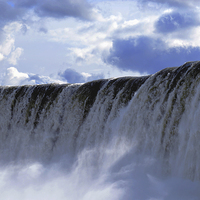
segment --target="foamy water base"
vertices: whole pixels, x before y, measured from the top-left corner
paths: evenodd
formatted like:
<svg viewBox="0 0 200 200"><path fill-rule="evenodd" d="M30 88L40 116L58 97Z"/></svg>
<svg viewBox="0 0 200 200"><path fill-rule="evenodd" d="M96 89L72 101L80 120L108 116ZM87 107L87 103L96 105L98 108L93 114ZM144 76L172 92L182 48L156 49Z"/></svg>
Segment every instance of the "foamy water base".
<svg viewBox="0 0 200 200"><path fill-rule="evenodd" d="M35 199L64 200L100 200L104 199L115 200L128 199L133 200L195 200L200 198L200 159L199 155L200 149L200 125L199 121L200 117L200 62L191 62L177 68L167 68L151 76L134 78L128 77L106 80L99 80L84 84L66 85L45 85L14 87L0 87L0 192L2 200L30 200Z"/></svg>

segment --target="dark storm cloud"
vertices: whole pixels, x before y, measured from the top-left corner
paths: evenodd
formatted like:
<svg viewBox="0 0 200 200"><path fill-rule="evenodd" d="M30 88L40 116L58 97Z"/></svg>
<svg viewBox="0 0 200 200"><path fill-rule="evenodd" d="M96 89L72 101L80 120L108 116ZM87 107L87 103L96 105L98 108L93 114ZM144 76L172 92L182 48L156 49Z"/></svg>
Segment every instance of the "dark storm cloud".
<svg viewBox="0 0 200 200"><path fill-rule="evenodd" d="M33 10L38 17L45 17L58 18L73 17L85 20L90 20L94 17L91 5L85 0L13 0L9 1L5 0L0 0L0 28L4 26L6 24L13 21L23 21L23 17L29 10Z"/></svg>
<svg viewBox="0 0 200 200"><path fill-rule="evenodd" d="M85 82L85 77L81 74L72 69L68 68L70 69L67 69L63 72L58 74L65 80L67 80L68 83L81 83Z"/></svg>
<svg viewBox="0 0 200 200"><path fill-rule="evenodd" d="M189 7L193 6L191 7L193 7L197 5L198 3L199 5L199 0L138 0L139 5L140 4L153 2L153 3L164 4L169 6L172 7L182 8L190 6Z"/></svg>
<svg viewBox="0 0 200 200"><path fill-rule="evenodd" d="M90 17L90 8L89 4L85 1L81 0L70 0L66 1L60 0L52 0L47 2L45 2L36 8L36 13L37 13L41 16L53 17L58 18L62 18L68 16L76 17L81 18L89 19Z"/></svg>
<svg viewBox="0 0 200 200"><path fill-rule="evenodd" d="M73 17L83 19L92 19L92 8L90 4L85 0L42 0L44 1L38 0L13 0L15 7L20 8L33 9L38 16L43 17L61 18L68 17Z"/></svg>
<svg viewBox="0 0 200 200"><path fill-rule="evenodd" d="M64 72L60 72L59 75L63 80L68 82L69 83L82 83L90 81L104 78L103 74L91 75L90 77L86 77L81 74L70 68L66 69Z"/></svg>
<svg viewBox="0 0 200 200"><path fill-rule="evenodd" d="M190 14L182 14L175 12L171 13L170 13L162 15L155 24L155 27L158 32L166 33L175 31L180 29L187 28L193 26L199 25L200 24L198 20L196 18L194 13L192 17Z"/></svg>
<svg viewBox="0 0 200 200"><path fill-rule="evenodd" d="M7 23L15 20L19 20L22 16L24 13L23 9L19 8L15 8L11 5L7 3L5 2L7 1L0 0L0 27L4 26Z"/></svg>
<svg viewBox="0 0 200 200"><path fill-rule="evenodd" d="M123 70L129 70L143 72L154 73L164 68L168 67L179 66L185 62L190 61L199 60L200 54L200 48L196 48L192 47L186 48L182 47L176 48L168 48L163 41L159 39L155 39L148 37L139 37L137 38L130 38L126 40L117 39L113 41L113 46L110 50L110 54L106 57L103 58L106 63L110 64L119 68Z"/></svg>

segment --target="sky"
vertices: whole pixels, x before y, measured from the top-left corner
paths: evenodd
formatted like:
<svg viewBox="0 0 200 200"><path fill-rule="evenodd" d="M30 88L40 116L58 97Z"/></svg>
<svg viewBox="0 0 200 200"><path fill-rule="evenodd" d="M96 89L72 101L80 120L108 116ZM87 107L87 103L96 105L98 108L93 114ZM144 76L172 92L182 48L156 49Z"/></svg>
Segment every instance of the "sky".
<svg viewBox="0 0 200 200"><path fill-rule="evenodd" d="M200 0L90 0L0 0L0 85L18 85L52 83L82 83L98 79L126 76L140 76L154 73L167 67L179 66L188 61L193 61L200 60L200 39L199 35L200 29Z"/></svg>

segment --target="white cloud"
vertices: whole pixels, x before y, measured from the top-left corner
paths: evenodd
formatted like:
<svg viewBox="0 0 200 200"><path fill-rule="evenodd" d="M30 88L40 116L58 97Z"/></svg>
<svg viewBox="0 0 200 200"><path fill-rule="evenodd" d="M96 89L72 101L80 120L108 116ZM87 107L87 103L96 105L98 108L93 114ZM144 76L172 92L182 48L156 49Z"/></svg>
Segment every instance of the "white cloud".
<svg viewBox="0 0 200 200"><path fill-rule="evenodd" d="M8 67L5 73L0 75L0 81L1 85L13 86L22 85L33 85L38 84L57 83L61 84L64 83L82 83L95 80L104 78L104 75L102 74L90 74L85 72L79 73L72 69L67 69L63 72L61 72L56 76L54 76L58 78L52 78L48 76L43 76L35 74L30 73L26 73L20 72L14 67L10 67L9 69Z"/></svg>
<svg viewBox="0 0 200 200"><path fill-rule="evenodd" d="M28 74L19 72L18 71L16 68L12 67L8 68L6 73L3 79L3 85L21 85L22 82L26 82L26 79L27 81L29 77ZM32 83L33 85L33 82Z"/></svg>
<svg viewBox="0 0 200 200"><path fill-rule="evenodd" d="M0 60L1 62L4 58L3 54L1 52L0 54Z"/></svg>
<svg viewBox="0 0 200 200"><path fill-rule="evenodd" d="M18 71L15 67L11 67L7 69L6 73L2 74L1 77L1 85L15 86L20 85L32 85L37 84L54 83L63 83L62 81L58 80L51 79L50 77L45 76L41 76L34 74L23 73Z"/></svg>
<svg viewBox="0 0 200 200"><path fill-rule="evenodd" d="M10 58L8 60L9 63L13 65L16 65L18 60L21 55L23 51L23 49L18 47L18 48L15 49L11 54Z"/></svg>
<svg viewBox="0 0 200 200"><path fill-rule="evenodd" d="M11 22L13 23L6 24L3 28L3 30L5 33L14 34L20 31L23 25L19 22Z"/></svg>
<svg viewBox="0 0 200 200"><path fill-rule="evenodd" d="M122 24L122 28L124 28L136 25L139 23L139 20L135 19L134 20L130 20L126 21Z"/></svg>
<svg viewBox="0 0 200 200"><path fill-rule="evenodd" d="M0 45L0 61L5 60L9 63L8 64L16 65L17 63L17 61L21 55L23 51L23 49L19 47L16 48L15 45L15 37L17 33L21 30L22 26L22 24L17 22L13 22L4 26L2 30L3 30L2 39Z"/></svg>
<svg viewBox="0 0 200 200"><path fill-rule="evenodd" d="M4 56L8 56L14 48L14 43L15 41L13 37L10 36L12 35L7 35L6 38L0 46L0 53L4 55Z"/></svg>

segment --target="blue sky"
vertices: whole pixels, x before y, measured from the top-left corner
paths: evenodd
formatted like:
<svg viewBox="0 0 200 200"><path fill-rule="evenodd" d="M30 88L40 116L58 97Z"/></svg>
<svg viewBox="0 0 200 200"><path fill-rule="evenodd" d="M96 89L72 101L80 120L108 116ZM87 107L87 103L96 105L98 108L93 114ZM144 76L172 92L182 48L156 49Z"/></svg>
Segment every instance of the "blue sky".
<svg viewBox="0 0 200 200"><path fill-rule="evenodd" d="M4 0L0 0L0 81L1 85L12 85L35 84L54 82L80 83L97 79L124 76L139 76L154 73L164 68L182 65L185 61L192 61L199 60L200 50L200 39L199 35L200 29L200 1L194 0L189 1L183 0L123 0L119 1L113 0L12 0L8 1Z"/></svg>

